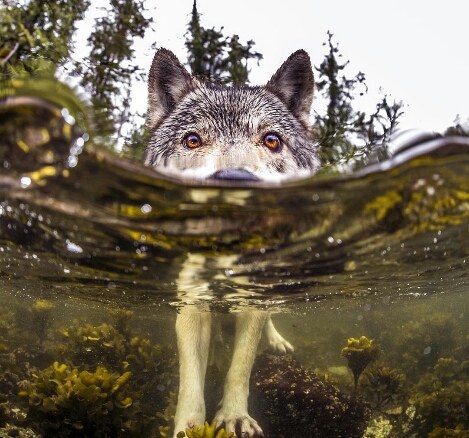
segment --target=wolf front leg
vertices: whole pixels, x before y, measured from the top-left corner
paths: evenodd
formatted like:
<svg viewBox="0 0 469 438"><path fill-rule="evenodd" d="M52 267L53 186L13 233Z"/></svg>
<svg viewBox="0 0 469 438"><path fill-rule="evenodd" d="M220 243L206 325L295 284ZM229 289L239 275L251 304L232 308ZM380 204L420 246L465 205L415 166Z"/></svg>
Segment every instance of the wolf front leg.
<svg viewBox="0 0 469 438"><path fill-rule="evenodd" d="M179 358L180 377L178 401L176 410L174 438L178 432L192 429L194 425L203 426L205 419L204 385L210 346L211 313L202 309L208 310L206 303L211 297L208 283L202 278L206 259L203 255L189 253L181 268L177 281L178 298L184 303L176 318L176 330Z"/></svg>
<svg viewBox="0 0 469 438"><path fill-rule="evenodd" d="M263 436L262 430L258 424L248 413L249 382L251 371L255 358L258 345L268 315L267 311L255 310L241 313L237 316L235 342L232 362L227 375L224 388L224 394L220 404L220 408L215 417L218 426L224 425L226 432L234 432L238 423L241 431L242 437L253 437L254 435Z"/></svg>
<svg viewBox="0 0 469 438"><path fill-rule="evenodd" d="M195 424L202 426L205 421L204 385L210 344L211 315L208 311L202 313L191 307L185 307L178 315L176 321L176 329L180 368L180 378L178 399L175 417L175 425L174 438L180 430L184 432L186 428L192 429Z"/></svg>

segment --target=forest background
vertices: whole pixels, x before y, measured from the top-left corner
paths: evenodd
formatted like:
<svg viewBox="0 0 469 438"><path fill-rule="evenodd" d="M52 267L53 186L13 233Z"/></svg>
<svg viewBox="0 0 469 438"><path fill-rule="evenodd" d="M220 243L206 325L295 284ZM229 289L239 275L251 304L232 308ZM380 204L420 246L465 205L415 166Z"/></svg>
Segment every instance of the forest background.
<svg viewBox="0 0 469 438"><path fill-rule="evenodd" d="M77 30L91 5L90 0L64 1L34 1L19 2L4 0L0 12L0 74L4 79L47 76L72 78L90 101L100 144L117 149L124 155L137 158L141 156L147 140L144 109L134 110L132 104L132 86L137 82L146 82L146 73L140 65L135 47L136 42L144 38L146 31L153 25L152 11L146 9L144 0L110 0L102 15L96 19L87 39L89 54L83 59L74 59L74 44ZM360 71L350 73L349 61L344 60L333 34L329 31L325 37L326 56L315 68L317 94L321 95L325 103L322 109L313 112L314 124L324 163L332 164L355 161L365 161L378 148L384 149L403 116L403 102L392 99L383 93L370 112L357 109L356 101L368 93L365 73ZM262 62L263 55L255 50L255 41L245 41L237 35L225 35L223 27L206 28L201 23L201 15L194 0L192 11L184 11L189 18L184 36L188 59L182 60L191 72L197 76L211 81L234 85L249 83L250 68L253 64ZM457 124L450 131L463 132Z"/></svg>

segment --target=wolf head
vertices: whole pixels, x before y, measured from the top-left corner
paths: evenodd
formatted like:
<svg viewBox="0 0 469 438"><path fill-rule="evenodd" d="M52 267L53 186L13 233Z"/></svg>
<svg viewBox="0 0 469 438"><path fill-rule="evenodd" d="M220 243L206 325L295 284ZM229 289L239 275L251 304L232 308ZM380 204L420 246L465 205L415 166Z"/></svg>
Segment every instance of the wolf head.
<svg viewBox="0 0 469 438"><path fill-rule="evenodd" d="M312 174L319 168L319 160L309 124L309 116L314 90L314 79L309 56L305 51L299 50L290 56L265 86L256 87L244 86L222 86L201 81L189 74L172 52L160 48L156 53L150 70L148 84L149 95L148 122L150 138L146 151L145 163L165 174L180 178L197 179L279 182Z"/></svg>

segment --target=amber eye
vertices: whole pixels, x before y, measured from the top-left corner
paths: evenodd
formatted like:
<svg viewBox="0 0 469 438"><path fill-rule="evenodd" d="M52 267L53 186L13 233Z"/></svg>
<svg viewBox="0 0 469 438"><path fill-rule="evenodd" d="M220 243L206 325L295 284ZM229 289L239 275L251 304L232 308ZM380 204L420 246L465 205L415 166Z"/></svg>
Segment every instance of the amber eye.
<svg viewBox="0 0 469 438"><path fill-rule="evenodd" d="M193 149L191 148L196 148L202 146L202 142L199 135L195 133L190 133L186 134L183 140L183 144L187 147Z"/></svg>
<svg viewBox="0 0 469 438"><path fill-rule="evenodd" d="M281 148L282 143L279 136L277 134L269 132L269 133L265 134L262 140L262 142L265 146L273 151L277 151Z"/></svg>

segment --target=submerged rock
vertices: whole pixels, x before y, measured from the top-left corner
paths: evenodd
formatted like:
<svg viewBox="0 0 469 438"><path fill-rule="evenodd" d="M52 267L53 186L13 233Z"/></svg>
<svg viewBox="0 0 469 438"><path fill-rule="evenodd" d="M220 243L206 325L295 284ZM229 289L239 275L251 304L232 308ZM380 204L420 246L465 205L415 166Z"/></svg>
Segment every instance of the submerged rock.
<svg viewBox="0 0 469 438"><path fill-rule="evenodd" d="M333 385L321 381L314 372L304 369L299 362L290 355L278 356L263 353L256 361L252 374L251 385L251 413L256 418L263 429L266 438L289 438L310 437L347 438L362 437L366 429L371 413L369 405L352 396L343 394Z"/></svg>

